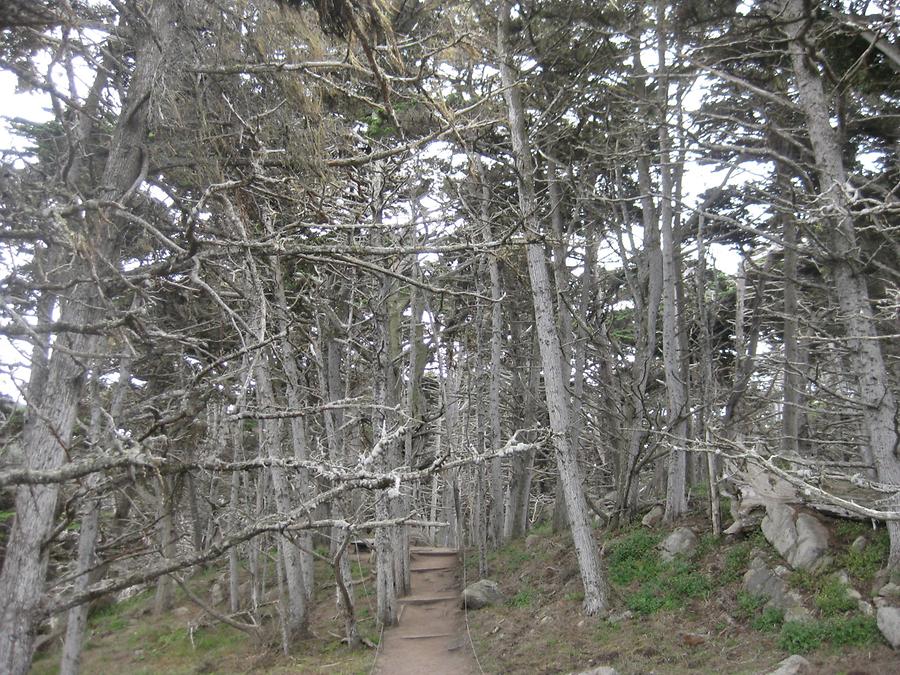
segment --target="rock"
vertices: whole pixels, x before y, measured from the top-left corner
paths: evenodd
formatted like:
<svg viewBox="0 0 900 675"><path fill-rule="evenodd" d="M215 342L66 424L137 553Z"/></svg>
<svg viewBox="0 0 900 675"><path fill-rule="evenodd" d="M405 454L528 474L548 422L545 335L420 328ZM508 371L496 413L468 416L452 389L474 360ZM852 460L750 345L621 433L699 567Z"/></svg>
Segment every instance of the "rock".
<svg viewBox="0 0 900 675"><path fill-rule="evenodd" d="M856 552L861 552L865 549L868 544L868 539L864 535L860 535L850 544L850 549Z"/></svg>
<svg viewBox="0 0 900 675"><path fill-rule="evenodd" d="M872 604L864 600L858 600L858 609L862 614L866 616L871 617L875 615L875 609Z"/></svg>
<svg viewBox="0 0 900 675"><path fill-rule="evenodd" d="M809 661L798 655L792 655L780 662L775 670L770 672L768 675L800 675L812 672L812 667Z"/></svg>
<svg viewBox="0 0 900 675"><path fill-rule="evenodd" d="M605 666L601 666L588 670L582 671L578 673L573 673L573 675L618 675L618 672L614 668Z"/></svg>
<svg viewBox="0 0 900 675"><path fill-rule="evenodd" d="M900 599L900 585L890 582L881 587L881 588L878 592L878 596L886 598L896 599Z"/></svg>
<svg viewBox="0 0 900 675"><path fill-rule="evenodd" d="M688 555L696 548L698 541L696 534L690 529L685 527L681 527L676 529L667 537L663 541L660 545L661 549L661 556L663 560L670 561L677 555Z"/></svg>
<svg viewBox="0 0 900 675"><path fill-rule="evenodd" d="M743 576L743 588L750 595L766 598L767 606L783 610L785 614L785 620L803 620L810 617L810 612L802 605L802 597L795 591L789 590L786 582L767 567L762 559L757 557L751 561L750 568Z"/></svg>
<svg viewBox="0 0 900 675"><path fill-rule="evenodd" d="M814 571L826 564L826 556L829 546L829 534L827 528L815 517L807 513L801 513L791 506L778 503L769 503L766 508L766 514L762 522L762 531L766 538L786 561L795 569L799 568Z"/></svg>
<svg viewBox="0 0 900 675"><path fill-rule="evenodd" d="M882 634L894 649L900 649L900 607L882 606L877 611L876 617L877 625Z"/></svg>
<svg viewBox="0 0 900 675"><path fill-rule="evenodd" d="M633 616L633 612L629 610L626 610L621 612L610 615L607 619L608 623L615 625L627 620L630 620Z"/></svg>
<svg viewBox="0 0 900 675"><path fill-rule="evenodd" d="M540 539L539 535L533 534L529 534L525 540L525 546L526 550L531 550L535 548L539 545Z"/></svg>
<svg viewBox="0 0 900 675"><path fill-rule="evenodd" d="M190 613L190 609L185 606L181 606L172 610L172 615L179 617L187 617Z"/></svg>
<svg viewBox="0 0 900 675"><path fill-rule="evenodd" d="M210 604L214 607L224 602L225 598L223 584L217 580L212 586L210 592Z"/></svg>
<svg viewBox="0 0 900 675"><path fill-rule="evenodd" d="M654 528L660 524L664 516L664 508L660 505L657 504L651 508L649 512L642 518L642 525L650 528Z"/></svg>
<svg viewBox="0 0 900 675"><path fill-rule="evenodd" d="M468 609L477 609L496 604L503 601L504 597L497 583L491 580L483 579L468 586L462 593L460 607Z"/></svg>

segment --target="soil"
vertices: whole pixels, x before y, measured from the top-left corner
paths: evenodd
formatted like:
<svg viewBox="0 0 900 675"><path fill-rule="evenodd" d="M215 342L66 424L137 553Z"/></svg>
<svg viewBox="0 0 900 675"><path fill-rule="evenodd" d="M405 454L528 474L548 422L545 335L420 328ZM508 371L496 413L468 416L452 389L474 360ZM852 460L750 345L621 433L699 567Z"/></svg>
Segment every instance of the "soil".
<svg viewBox="0 0 900 675"><path fill-rule="evenodd" d="M472 649L465 631L463 611L459 608L459 564L457 552L452 549L424 548L418 547L411 550L411 594L399 600L400 609L398 626L385 630L376 664L376 672L382 675L464 675L476 673Z"/></svg>

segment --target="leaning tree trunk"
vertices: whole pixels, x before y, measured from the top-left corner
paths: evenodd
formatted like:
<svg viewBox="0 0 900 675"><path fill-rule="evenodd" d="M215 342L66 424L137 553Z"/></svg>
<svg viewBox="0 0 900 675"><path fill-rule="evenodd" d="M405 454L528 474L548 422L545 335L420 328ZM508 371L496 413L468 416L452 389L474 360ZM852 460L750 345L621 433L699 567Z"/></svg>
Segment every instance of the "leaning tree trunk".
<svg viewBox="0 0 900 675"><path fill-rule="evenodd" d="M581 474L569 438L568 394L563 376L562 350L553 311L553 293L542 244L533 240L541 232L536 215L534 172L525 126L523 106L509 47L511 1L502 2L498 34L501 76L505 92L514 157L519 181L518 188L520 209L530 241L525 247L545 382L545 393L553 436L557 463L584 589L584 612L591 615L606 611L607 589L581 486Z"/></svg>
<svg viewBox="0 0 900 675"><path fill-rule="evenodd" d="M828 255L832 268L834 286L845 327L852 368L856 377L863 418L879 480L895 486L900 485L900 462L897 457L898 437L896 424L897 405L882 351L863 266L858 257L858 247L848 179L838 139L831 126L828 101L819 71L811 66L810 55L815 53L815 46L806 41L809 18L804 0L783 0L780 22L788 38L788 46L797 85L799 102L806 117L808 131L820 180L819 202L822 206L822 216L831 226ZM890 537L889 567L900 567L900 521L889 521L887 526ZM896 500L890 507L897 509Z"/></svg>
<svg viewBox="0 0 900 675"><path fill-rule="evenodd" d="M4 603L0 616L0 672L12 675L24 674L29 669L34 641L35 615L44 587L48 561L47 540L53 529L59 485L22 486L16 493L16 517L10 534L0 582L0 596ZM131 27L138 33L134 51L135 65L119 118L114 129L98 196L103 200L119 200L142 181L143 142L148 132L147 115L154 79L158 75L165 51L176 29L174 3L153 2L143 16L148 28ZM74 333L59 334L47 370L47 376L39 413L29 417L22 439L26 468L33 470L53 470L65 463L88 366L82 355L93 354L98 343L98 336ZM61 303L60 323L72 325L86 325L103 321L105 309L97 301L96 290L91 283L81 282L74 286L71 297ZM91 218L93 231L79 234L82 241L95 243L98 261L113 261L118 234L114 218ZM91 279L91 262L85 260L74 266L72 280ZM98 269L104 267L107 262L97 262Z"/></svg>

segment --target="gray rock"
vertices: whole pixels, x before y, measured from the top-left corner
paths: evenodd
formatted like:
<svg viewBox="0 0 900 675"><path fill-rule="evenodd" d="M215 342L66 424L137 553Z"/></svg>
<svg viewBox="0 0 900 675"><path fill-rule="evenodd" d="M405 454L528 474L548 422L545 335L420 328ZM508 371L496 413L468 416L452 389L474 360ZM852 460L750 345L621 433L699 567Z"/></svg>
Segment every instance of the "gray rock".
<svg viewBox="0 0 900 675"><path fill-rule="evenodd" d="M660 505L655 505L650 510L642 519L642 525L647 527L654 528L660 524L664 516L664 508Z"/></svg>
<svg viewBox="0 0 900 675"><path fill-rule="evenodd" d="M681 527L676 529L664 539L660 546L662 560L671 561L677 555L689 555L696 547L698 543L698 539L695 533L690 529L685 527Z"/></svg>
<svg viewBox="0 0 900 675"><path fill-rule="evenodd" d="M799 568L813 571L826 564L826 556L829 546L829 534L827 529L818 519L807 513L801 513L791 506L778 503L769 503L766 508L766 515L763 519L761 527L766 538L786 561L795 569Z"/></svg>
<svg viewBox="0 0 900 675"><path fill-rule="evenodd" d="M900 599L900 585L890 582L881 587L881 588L878 592L878 596L888 598L895 598Z"/></svg>
<svg viewBox="0 0 900 675"><path fill-rule="evenodd" d="M461 607L469 609L477 609L496 604L503 601L504 597L497 583L491 580L484 579L470 585L462 592L461 599Z"/></svg>
<svg viewBox="0 0 900 675"><path fill-rule="evenodd" d="M172 610L172 615L179 617L187 617L190 613L190 609L186 606L180 606Z"/></svg>
<svg viewBox="0 0 900 675"><path fill-rule="evenodd" d="M770 672L768 675L800 675L812 672L812 666L806 659L798 655L792 655L780 662L775 670Z"/></svg>
<svg viewBox="0 0 900 675"><path fill-rule="evenodd" d="M618 672L612 667L603 666L583 671L572 675L618 675Z"/></svg>
<svg viewBox="0 0 900 675"><path fill-rule="evenodd" d="M900 649L900 607L882 606L877 610L876 619L878 627L887 641L889 642L894 649Z"/></svg>
<svg viewBox="0 0 900 675"><path fill-rule="evenodd" d="M865 549L868 544L868 539L864 535L860 535L850 544L850 549L857 552L861 552Z"/></svg>
<svg viewBox="0 0 900 675"><path fill-rule="evenodd" d="M535 534L529 534L525 540L525 546L526 550L530 550L535 548L539 545L540 541L540 537Z"/></svg>
<svg viewBox="0 0 900 675"><path fill-rule="evenodd" d="M633 618L633 612L629 610L625 610L618 613L612 614L607 617L607 621L611 624L615 625Z"/></svg>
<svg viewBox="0 0 900 675"><path fill-rule="evenodd" d="M803 605L801 596L795 591L789 590L786 582L767 567L761 558L754 558L751 562L750 568L743 576L743 588L750 595L766 598L766 606L784 610L786 620L802 620L810 617L810 613Z"/></svg>

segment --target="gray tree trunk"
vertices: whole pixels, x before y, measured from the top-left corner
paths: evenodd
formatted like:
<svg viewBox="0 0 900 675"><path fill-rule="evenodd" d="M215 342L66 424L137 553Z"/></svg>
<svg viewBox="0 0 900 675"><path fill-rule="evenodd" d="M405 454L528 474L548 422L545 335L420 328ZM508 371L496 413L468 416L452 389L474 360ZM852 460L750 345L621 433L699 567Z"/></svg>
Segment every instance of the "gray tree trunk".
<svg viewBox="0 0 900 675"><path fill-rule="evenodd" d="M52 530L59 489L58 485L20 487L16 494L16 515L9 538L6 557L0 577L0 596L4 603L0 616L0 672L12 675L22 675L29 669L34 641L34 614L43 591L48 561L45 543ZM140 178L143 157L142 142L146 138L148 102L167 47L176 29L173 3L151 3L144 15L149 27L144 31L136 25L135 65L121 114L113 131L107 161L100 184L100 199L120 200ZM66 333L57 338L47 369L47 376L39 414L30 416L21 439L28 470L54 470L66 461L74 422L87 368L83 355L94 353L98 340L96 336ZM61 302L60 322L83 326L102 320L105 309L97 304L96 290L88 282L75 285L69 300ZM94 242L101 259L113 261L118 223L95 217L91 222L94 232L84 232L84 241ZM72 271L73 279L90 278L90 263L82 260Z"/></svg>
<svg viewBox="0 0 900 675"><path fill-rule="evenodd" d="M869 438L869 445L880 481L900 486L900 462L897 457L898 437L896 424L897 405L882 351L862 263L858 258L857 238L850 194L854 191L848 180L838 139L830 123L829 103L819 71L811 66L810 55L815 53L815 45L808 44L808 5L802 0L783 0L780 19L788 41L788 47L797 85L799 103L804 113L820 180L821 215L831 226L828 252L831 263L835 290L844 323L852 367L856 377L863 418ZM890 540L889 567L900 567L900 522L892 521L887 524Z"/></svg>
<svg viewBox="0 0 900 675"><path fill-rule="evenodd" d="M519 204L526 230L531 241L526 247L527 261L544 374L545 392L558 467L585 594L584 607L585 614L594 615L607 610L607 589L581 486L581 475L572 446L569 442L570 421L568 411L569 399L564 378L563 354L553 310L553 293L542 245L532 239L541 232L537 218L534 185L534 172L525 125L523 106L509 47L511 1L502 2L498 32L501 76L505 92L514 157L519 180Z"/></svg>

